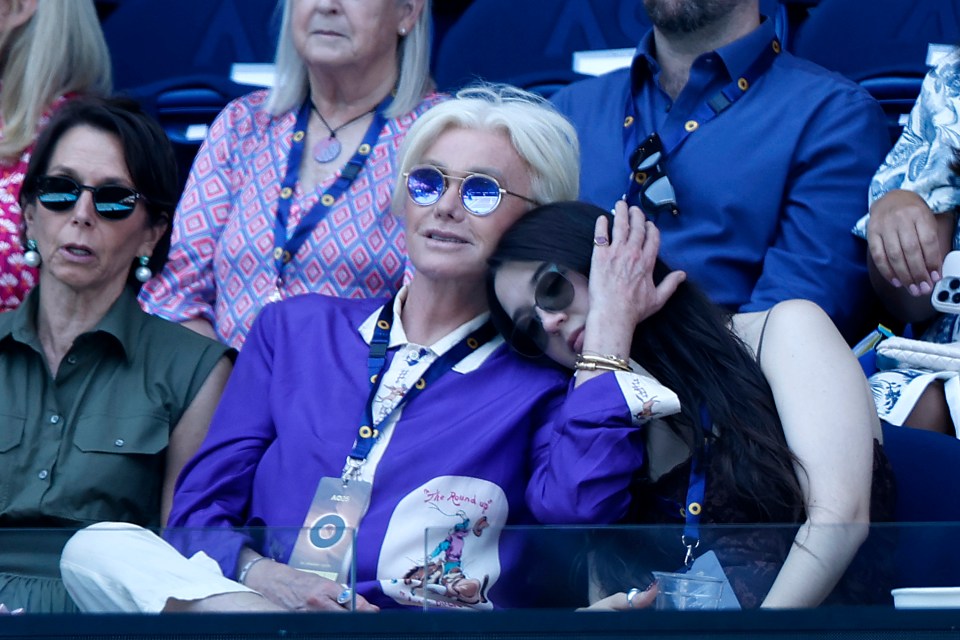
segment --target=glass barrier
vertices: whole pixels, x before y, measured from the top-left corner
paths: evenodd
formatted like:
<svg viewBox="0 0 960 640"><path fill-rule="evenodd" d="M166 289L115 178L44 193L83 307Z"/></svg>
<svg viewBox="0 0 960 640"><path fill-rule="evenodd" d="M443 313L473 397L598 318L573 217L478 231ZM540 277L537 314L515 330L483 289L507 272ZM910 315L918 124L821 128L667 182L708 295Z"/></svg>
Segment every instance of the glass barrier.
<svg viewBox="0 0 960 640"><path fill-rule="evenodd" d="M335 609L355 610L360 600L357 595L356 531L327 514L308 528L220 528L151 530L123 523L100 523L78 531L70 529L22 529L0 528L0 601L9 612L23 609L24 614L93 612L100 613L158 613L162 611L191 611L189 604L218 594L224 611L235 611L249 605L255 610L277 608L238 583L233 578L251 587L263 584L265 560L287 566L267 569L278 590L298 590L304 599L311 596L329 601L323 604ZM286 567L318 576L321 580L306 580ZM243 594L237 601L222 594Z"/></svg>
<svg viewBox="0 0 960 640"><path fill-rule="evenodd" d="M72 530L0 528L0 601L9 610L24 608L26 615L79 611L63 582L67 584L83 610L101 612L160 612L170 601L196 603L208 596L241 593L245 590L219 573L224 566L232 579L246 569L245 582L255 588L267 575L279 590L288 589L309 610L322 598L329 609L360 610L371 608L427 611L454 610L644 610L687 609L748 610L761 606L788 558L794 572L779 585L781 603L810 596L818 581L837 582L821 606L908 608L960 608L960 555L952 551L960 535L960 523L873 524L870 528L834 525L808 530L793 525L700 526L696 539L679 526L579 527L494 526L472 507L446 510L426 528L423 523L390 522L385 531L355 531L327 518L310 528L180 529L156 533L127 525L97 524L74 537ZM280 562L323 578L304 580ZM845 571L837 569L850 555L854 556ZM259 555L278 565L268 570ZM248 595L272 606L271 600Z"/></svg>
<svg viewBox="0 0 960 640"><path fill-rule="evenodd" d="M793 565L804 565L804 570L793 574L792 580L810 583L839 578L824 605L892 605L892 588L923 585L924 564L934 582L960 586L960 570L945 580L941 557L919 558L930 546L913 547L912 539L935 532L944 542L960 532L960 524L922 526L876 525L868 532L866 527L832 525L800 530L797 525L701 526L696 537L682 526L579 527L485 527L483 518L473 521L460 511L448 527L426 529L422 563L423 583L408 584L413 592L422 595L425 610L444 608L564 608L593 609L674 608L753 609L761 606L789 554ZM822 570L823 577L811 575L810 564L837 562L854 555L846 572ZM802 607L805 593L799 589L796 598L784 597L781 589L781 603Z"/></svg>

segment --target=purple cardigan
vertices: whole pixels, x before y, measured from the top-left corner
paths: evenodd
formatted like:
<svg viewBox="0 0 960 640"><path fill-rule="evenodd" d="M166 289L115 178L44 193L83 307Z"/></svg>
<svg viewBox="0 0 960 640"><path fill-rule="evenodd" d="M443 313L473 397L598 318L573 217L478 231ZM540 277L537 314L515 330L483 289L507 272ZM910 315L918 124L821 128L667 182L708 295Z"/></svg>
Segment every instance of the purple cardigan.
<svg viewBox="0 0 960 640"><path fill-rule="evenodd" d="M404 409L375 473L371 505L358 530L356 568L358 592L379 605L418 604L407 600L401 569L422 564L425 526L437 527L426 534L443 545L444 529L454 538L455 547L463 572L485 581L484 599L499 606L515 606L519 596L508 585L516 580L496 580L521 564L522 544L511 544L512 535L499 539L496 526L544 523L607 523L625 514L630 477L642 462L639 434L613 375L600 376L573 390L565 373L522 360L501 344L473 372L448 372ZM357 328L385 302L381 300L358 301L308 294L265 307L252 328L202 446L180 475L168 527L216 527L220 531L185 535L168 532L167 536L186 556L202 549L219 563L226 577L235 577L238 553L244 544L287 562L297 533L295 529L262 535L223 531L230 527L301 528L321 476L338 476L353 444L368 391L367 345ZM492 527L482 534L461 536L465 517L475 524L484 515Z"/></svg>

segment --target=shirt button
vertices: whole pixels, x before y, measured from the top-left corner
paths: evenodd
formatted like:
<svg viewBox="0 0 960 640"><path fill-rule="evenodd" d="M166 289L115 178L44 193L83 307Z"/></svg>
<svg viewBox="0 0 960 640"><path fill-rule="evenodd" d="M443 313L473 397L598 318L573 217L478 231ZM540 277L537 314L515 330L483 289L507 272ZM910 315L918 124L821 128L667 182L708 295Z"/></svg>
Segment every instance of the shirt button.
<svg viewBox="0 0 960 640"><path fill-rule="evenodd" d="M54 414L49 418L49 422L52 424L57 424L61 421L61 416L58 414Z"/></svg>
<svg viewBox="0 0 960 640"><path fill-rule="evenodd" d="M69 355L66 359L67 363L72 365L77 363L77 359L75 355Z"/></svg>
<svg viewBox="0 0 960 640"><path fill-rule="evenodd" d="M41 470L38 474L38 478L42 480L46 479L48 476L48 471L44 469L45 470Z"/></svg>
<svg viewBox="0 0 960 640"><path fill-rule="evenodd" d="M124 439L118 438L117 440L116 438L115 443L114 443L116 447L120 447L124 446L125 442Z"/></svg>

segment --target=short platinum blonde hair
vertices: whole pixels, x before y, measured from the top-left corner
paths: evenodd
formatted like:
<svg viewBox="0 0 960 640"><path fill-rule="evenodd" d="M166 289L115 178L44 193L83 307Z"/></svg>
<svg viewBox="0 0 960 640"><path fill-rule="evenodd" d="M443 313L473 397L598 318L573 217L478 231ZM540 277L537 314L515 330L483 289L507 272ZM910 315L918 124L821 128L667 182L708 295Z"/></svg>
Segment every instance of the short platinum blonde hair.
<svg viewBox="0 0 960 640"><path fill-rule="evenodd" d="M402 176L422 161L424 155L442 133L455 128L506 133L515 149L531 170L531 197L541 204L578 198L580 166L578 137L572 124L547 101L537 95L506 84L480 84L461 89L453 99L438 104L420 116L408 132L400 151L400 165L392 201L393 211L398 214L403 210L407 197L405 181Z"/></svg>
<svg viewBox="0 0 960 640"><path fill-rule="evenodd" d="M72 93L104 97L112 93L112 70L109 50L92 0L38 0L36 11L25 23L5 34L0 43L0 59L4 60L0 81L0 115L3 119L3 136L0 142L0 158L16 158L35 140L39 118L59 96ZM13 0L18 10L22 0Z"/></svg>
<svg viewBox="0 0 960 640"><path fill-rule="evenodd" d="M399 117L413 110L434 87L430 74L431 0L425 0L416 24L410 33L402 37L398 35L397 51L398 65L398 80L393 102L385 114L389 118ZM306 98L309 90L308 73L305 62L294 46L291 30L293 0L278 0L278 12L283 9L275 59L275 83L269 94L266 109L276 117L301 105ZM396 0L397 4L408 3L412 0Z"/></svg>

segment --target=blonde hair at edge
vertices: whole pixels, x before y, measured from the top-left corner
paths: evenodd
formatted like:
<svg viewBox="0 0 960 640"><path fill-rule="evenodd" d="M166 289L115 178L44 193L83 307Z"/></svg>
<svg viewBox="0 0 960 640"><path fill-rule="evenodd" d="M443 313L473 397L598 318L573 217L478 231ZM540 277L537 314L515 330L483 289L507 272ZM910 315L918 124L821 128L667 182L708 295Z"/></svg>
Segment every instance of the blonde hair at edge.
<svg viewBox="0 0 960 640"><path fill-rule="evenodd" d="M399 117L413 110L427 93L434 88L429 74L430 52L430 30L431 0L426 0L416 25L409 34L399 38L398 51L399 68L398 81L393 102L384 114L389 118ZM293 109L303 103L308 93L308 75L306 65L294 46L291 31L292 4L297 0L279 0L278 11L282 5L283 10L275 60L275 71L276 83L269 96L266 108L270 113L276 116ZM409 0L396 0L399 5Z"/></svg>
<svg viewBox="0 0 960 640"><path fill-rule="evenodd" d="M402 212L407 197L406 184L402 176L421 161L425 153L441 134L448 129L457 128L505 133L519 155L532 170L531 197L541 204L576 199L579 191L579 142L573 125L542 97L509 85L497 84L482 84L461 89L453 99L438 104L420 116L408 132L400 151L401 162L392 202L394 212Z"/></svg>
<svg viewBox="0 0 960 640"><path fill-rule="evenodd" d="M42 114L58 96L70 93L105 96L112 92L112 71L109 51L98 19L93 0L38 0L36 11L27 22L0 37L0 55L4 61L0 83L0 114L3 120L3 134L0 143L0 158L17 158L35 139L37 124Z"/></svg>

